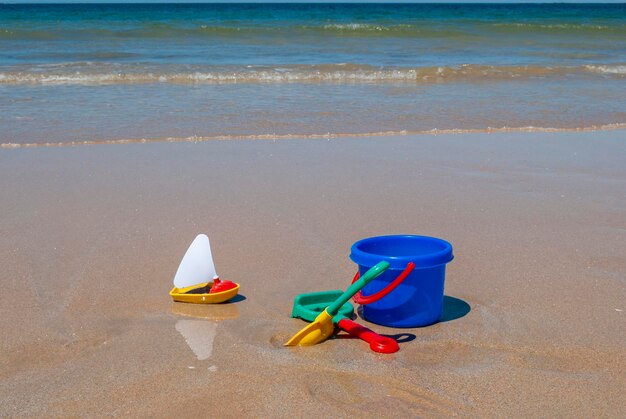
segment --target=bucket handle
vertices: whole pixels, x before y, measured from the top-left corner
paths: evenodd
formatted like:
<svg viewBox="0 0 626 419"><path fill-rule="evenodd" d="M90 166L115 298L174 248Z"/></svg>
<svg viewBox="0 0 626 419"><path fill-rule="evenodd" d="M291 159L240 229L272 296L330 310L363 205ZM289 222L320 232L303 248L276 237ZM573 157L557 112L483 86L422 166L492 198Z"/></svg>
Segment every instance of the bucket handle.
<svg viewBox="0 0 626 419"><path fill-rule="evenodd" d="M357 304L366 305L373 303L381 299L387 295L395 289L400 283L404 281L413 270L415 268L415 264L413 262L409 262L406 268L402 271L398 277L387 286L381 290L371 295L367 296L363 296L361 290L354 295L353 299ZM357 271L351 283L353 283L359 279L360 273Z"/></svg>

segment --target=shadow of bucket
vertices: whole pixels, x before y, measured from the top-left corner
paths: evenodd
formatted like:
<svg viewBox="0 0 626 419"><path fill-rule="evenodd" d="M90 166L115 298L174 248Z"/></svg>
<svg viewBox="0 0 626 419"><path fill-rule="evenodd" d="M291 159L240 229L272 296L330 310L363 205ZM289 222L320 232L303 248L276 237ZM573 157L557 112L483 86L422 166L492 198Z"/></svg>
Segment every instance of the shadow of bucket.
<svg viewBox="0 0 626 419"><path fill-rule="evenodd" d="M366 286L363 290L363 295L371 295L385 288L406 268L409 262L413 262L416 266L401 284L382 299L373 303L362 306L360 312L366 321L386 326L399 328L420 327L436 323L442 317L444 296L445 267L453 258L451 244L444 240L432 237L411 235L393 235L368 238L352 244L350 259L359 265L358 269L361 275L381 260L390 262L390 268Z"/></svg>

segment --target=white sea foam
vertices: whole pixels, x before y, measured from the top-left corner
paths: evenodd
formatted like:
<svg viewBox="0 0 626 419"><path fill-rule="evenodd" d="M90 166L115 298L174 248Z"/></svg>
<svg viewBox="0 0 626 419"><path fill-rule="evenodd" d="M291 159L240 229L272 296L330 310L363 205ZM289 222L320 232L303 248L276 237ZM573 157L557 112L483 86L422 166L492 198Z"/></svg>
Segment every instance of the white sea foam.
<svg viewBox="0 0 626 419"><path fill-rule="evenodd" d="M351 23L347 24L328 24L323 26L324 29L333 29L343 31L388 31L391 29L385 26L379 25L366 24L358 23Z"/></svg>
<svg viewBox="0 0 626 419"><path fill-rule="evenodd" d="M605 74L616 75L626 75L626 65L588 65L584 67L586 67L589 71L594 72Z"/></svg>
<svg viewBox="0 0 626 419"><path fill-rule="evenodd" d="M40 66L22 71L0 72L0 84L33 84L56 85L66 84L89 85L159 83L205 83L209 84L232 83L384 83L388 82L439 83L447 81L471 82L476 81L518 79L537 77L555 77L588 73L623 78L626 74L626 65L544 66L495 66L466 64L457 66L423 67L378 67L345 63L339 64L282 66L274 68L264 67L214 68L210 67L196 68L191 67L162 69L147 67L115 65L108 68L90 63L79 63L44 67Z"/></svg>

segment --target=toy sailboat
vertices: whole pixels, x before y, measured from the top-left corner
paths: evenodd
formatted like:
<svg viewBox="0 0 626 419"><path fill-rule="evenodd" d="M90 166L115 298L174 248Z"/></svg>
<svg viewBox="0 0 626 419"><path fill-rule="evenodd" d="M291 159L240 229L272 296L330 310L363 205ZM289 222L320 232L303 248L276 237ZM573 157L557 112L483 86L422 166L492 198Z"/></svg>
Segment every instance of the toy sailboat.
<svg viewBox="0 0 626 419"><path fill-rule="evenodd" d="M225 302L237 295L239 290L239 284L226 280L220 280L217 274L212 256L208 235L200 234L192 241L179 266L173 281L175 287L169 292L174 301L202 304L212 304Z"/></svg>

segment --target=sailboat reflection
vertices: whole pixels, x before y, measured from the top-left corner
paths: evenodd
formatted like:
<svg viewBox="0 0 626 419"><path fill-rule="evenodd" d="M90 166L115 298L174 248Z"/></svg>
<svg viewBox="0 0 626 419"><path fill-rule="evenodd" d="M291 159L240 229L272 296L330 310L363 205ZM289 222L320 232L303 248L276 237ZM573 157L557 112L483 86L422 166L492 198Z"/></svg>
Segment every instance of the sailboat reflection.
<svg viewBox="0 0 626 419"><path fill-rule="evenodd" d="M214 340L216 335L219 322L224 320L237 318L239 315L239 309L235 304L202 305L173 303L172 308L172 313L188 317L192 317L195 319L179 319L175 325L175 329L181 334L192 351L198 360L202 361L210 358L212 354Z"/></svg>
<svg viewBox="0 0 626 419"><path fill-rule="evenodd" d="M176 322L175 328L184 338L190 348L196 356L198 360L205 360L211 357L213 347L213 343L217 329L217 322L214 322L202 320L193 320L181 319Z"/></svg>

